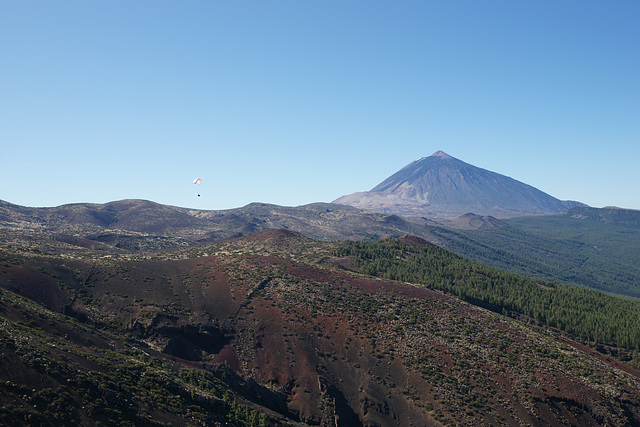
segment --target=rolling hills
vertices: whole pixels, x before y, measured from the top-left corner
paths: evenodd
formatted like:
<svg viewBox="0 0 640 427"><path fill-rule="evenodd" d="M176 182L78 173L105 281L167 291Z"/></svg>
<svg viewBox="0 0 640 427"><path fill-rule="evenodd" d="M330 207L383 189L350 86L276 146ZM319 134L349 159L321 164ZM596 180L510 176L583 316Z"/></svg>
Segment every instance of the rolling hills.
<svg viewBox="0 0 640 427"><path fill-rule="evenodd" d="M504 219L473 214L467 214L450 221L437 222L423 218L405 218L395 215L382 214L334 204L318 203L296 207L285 207L261 203L253 203L241 208L219 211L202 211L162 205L144 200L125 200L106 204L78 204L49 208L31 208L0 202L0 232L5 244L55 253L61 251L74 253L78 255L96 250L111 254L164 249L215 241L269 229L288 229L320 241L359 240L372 241L409 234L417 236L463 256L485 264L530 277L572 284L630 296L640 296L640 263L638 257L640 250L640 211L575 207L561 214Z"/></svg>

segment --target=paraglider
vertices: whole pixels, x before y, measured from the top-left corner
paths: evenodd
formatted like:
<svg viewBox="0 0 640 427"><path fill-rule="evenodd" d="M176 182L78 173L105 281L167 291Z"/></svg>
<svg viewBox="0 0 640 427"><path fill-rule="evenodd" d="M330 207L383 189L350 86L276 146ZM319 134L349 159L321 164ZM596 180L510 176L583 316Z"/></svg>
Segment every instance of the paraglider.
<svg viewBox="0 0 640 427"><path fill-rule="evenodd" d="M196 185L200 185L202 184L202 180L200 178L196 178L195 180L194 178L193 184ZM197 194L198 197L200 197L200 194Z"/></svg>

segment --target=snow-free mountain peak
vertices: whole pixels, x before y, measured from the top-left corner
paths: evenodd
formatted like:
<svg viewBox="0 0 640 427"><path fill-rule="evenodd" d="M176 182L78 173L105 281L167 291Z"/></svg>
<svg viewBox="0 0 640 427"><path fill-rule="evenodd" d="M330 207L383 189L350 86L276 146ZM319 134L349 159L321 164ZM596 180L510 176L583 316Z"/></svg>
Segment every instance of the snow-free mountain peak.
<svg viewBox="0 0 640 427"><path fill-rule="evenodd" d="M439 157L447 159L453 159L453 157L444 152L440 150L438 150L430 156L428 157Z"/></svg>
<svg viewBox="0 0 640 427"><path fill-rule="evenodd" d="M533 187L506 176L468 164L439 150L432 155L412 162L386 179L369 191L355 193L338 198L333 203L347 205L376 212L409 216L448 218L454 218L467 213L474 213L478 215L489 215L500 218L530 215L551 214L562 212L570 208L567 204Z"/></svg>

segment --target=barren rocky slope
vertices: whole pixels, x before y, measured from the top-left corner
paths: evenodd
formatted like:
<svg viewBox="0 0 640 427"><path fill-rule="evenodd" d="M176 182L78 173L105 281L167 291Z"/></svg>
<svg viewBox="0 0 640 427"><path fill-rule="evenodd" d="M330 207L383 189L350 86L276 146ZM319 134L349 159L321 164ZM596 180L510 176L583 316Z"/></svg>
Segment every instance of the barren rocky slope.
<svg viewBox="0 0 640 427"><path fill-rule="evenodd" d="M174 425L271 424L370 426L467 424L516 425L625 425L640 422L640 373L633 368L549 331L472 305L422 285L386 281L360 274L353 258L336 255L340 243L320 243L288 231L270 230L238 239L165 251L106 256L99 252L81 259L67 254L50 255L4 247L0 266L1 306L2 400L1 421L27 426L33 418L46 425L62 419L66 424L90 425L102 421L165 423ZM426 245L421 239L406 238L404 245ZM51 311L17 298L13 292L27 297Z"/></svg>
<svg viewBox="0 0 640 427"><path fill-rule="evenodd" d="M414 217L434 217L451 219L468 213L480 215L490 215L498 218L559 213L577 204L576 202L563 202L533 187L506 176L474 166L459 160L441 151L437 151L433 155L414 161L367 192L360 192L338 198L332 203L352 206L376 212Z"/></svg>

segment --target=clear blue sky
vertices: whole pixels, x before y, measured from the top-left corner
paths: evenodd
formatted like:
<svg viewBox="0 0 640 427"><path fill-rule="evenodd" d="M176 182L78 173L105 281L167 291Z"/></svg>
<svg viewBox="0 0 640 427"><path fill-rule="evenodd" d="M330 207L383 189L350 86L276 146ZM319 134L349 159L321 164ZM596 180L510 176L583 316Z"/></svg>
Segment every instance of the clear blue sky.
<svg viewBox="0 0 640 427"><path fill-rule="evenodd" d="M640 3L636 0L604 1L306 1L5 1L0 3L0 199L27 206L52 206L75 202L106 202L129 198L142 198L166 204L204 209L234 208L256 201L292 206L333 199L352 192L368 190L410 162L441 150L465 162L513 177L561 199L578 200L597 207L609 205L640 209ZM204 181L198 189L191 182L198 176Z"/></svg>

